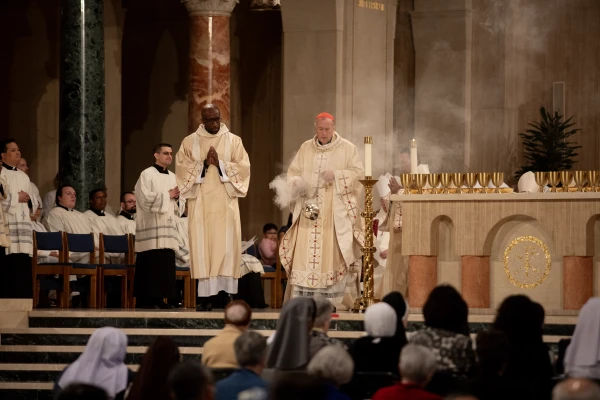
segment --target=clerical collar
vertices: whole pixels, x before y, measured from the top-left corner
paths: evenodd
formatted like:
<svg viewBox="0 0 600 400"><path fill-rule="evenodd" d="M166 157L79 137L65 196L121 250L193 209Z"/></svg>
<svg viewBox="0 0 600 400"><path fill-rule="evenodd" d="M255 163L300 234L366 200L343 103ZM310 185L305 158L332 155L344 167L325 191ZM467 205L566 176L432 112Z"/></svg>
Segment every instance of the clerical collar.
<svg viewBox="0 0 600 400"><path fill-rule="evenodd" d="M9 170L16 171L19 169L16 167L11 166L3 162L2 163L3 168L5 168Z"/></svg>
<svg viewBox="0 0 600 400"><path fill-rule="evenodd" d="M66 207L60 204L57 204L57 207L63 208L65 210L69 211L73 211L73 210Z"/></svg>
<svg viewBox="0 0 600 400"><path fill-rule="evenodd" d="M333 139L333 135L332 137L328 142L323 144L322 142L321 144L321 141L317 139L317 141L320 146L324 146L331 143Z"/></svg>
<svg viewBox="0 0 600 400"><path fill-rule="evenodd" d="M164 174L168 174L168 169L166 168L164 168L158 165L159 164L155 164L153 165L160 173Z"/></svg>
<svg viewBox="0 0 600 400"><path fill-rule="evenodd" d="M134 220L134 219L133 215L123 210L118 214L124 217L129 220Z"/></svg>
<svg viewBox="0 0 600 400"><path fill-rule="evenodd" d="M105 216L104 210L97 210L93 208L90 208L90 210L96 214L98 216Z"/></svg>

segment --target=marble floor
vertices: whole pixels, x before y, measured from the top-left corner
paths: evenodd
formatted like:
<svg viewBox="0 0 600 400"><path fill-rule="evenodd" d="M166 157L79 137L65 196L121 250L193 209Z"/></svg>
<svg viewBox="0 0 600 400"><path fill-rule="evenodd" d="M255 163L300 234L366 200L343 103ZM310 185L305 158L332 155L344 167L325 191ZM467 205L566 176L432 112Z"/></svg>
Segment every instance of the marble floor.
<svg viewBox="0 0 600 400"><path fill-rule="evenodd" d="M167 311L145 310L116 310L50 309L46 310L33 310L28 313L26 327L0 329L0 399L50 399L53 382L61 371L78 357L83 350L89 336L97 327L112 326L120 328L128 335L129 345L127 350L126 363L135 371L147 348L157 336L170 335L179 346L184 359L201 359L203 344L223 328L223 311L197 312L192 309L180 309ZM554 352L560 339L571 337L577 320L577 313L548 310L544 329L544 340ZM364 315L347 312L334 314L329 335L349 344L364 333ZM275 330L280 310L267 309L253 311L252 328L267 336ZM469 318L470 333L474 338L478 332L489 329L494 319L494 310L471 310ZM407 331L409 336L424 326L423 317L420 309L411 309Z"/></svg>

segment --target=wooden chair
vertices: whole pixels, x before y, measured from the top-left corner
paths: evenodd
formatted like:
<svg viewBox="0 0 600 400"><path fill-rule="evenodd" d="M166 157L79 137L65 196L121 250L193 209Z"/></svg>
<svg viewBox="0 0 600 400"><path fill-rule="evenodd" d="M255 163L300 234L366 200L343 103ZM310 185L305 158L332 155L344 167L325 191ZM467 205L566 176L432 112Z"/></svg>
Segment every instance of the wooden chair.
<svg viewBox="0 0 600 400"><path fill-rule="evenodd" d="M64 232L39 232L33 231L33 238L32 274L33 296L33 304L36 308L39 304L40 298L40 285L39 277L50 275L52 276L57 275L69 278L68 257L63 245L64 241ZM58 259L58 263L38 263L38 250L54 251L58 251L59 255ZM60 297L57 298L62 308L68 308L69 302L69 297L70 293L68 288L63 287Z"/></svg>
<svg viewBox="0 0 600 400"><path fill-rule="evenodd" d="M277 270L271 266L263 265L264 272L261 276L261 280L263 284L263 290L264 288L265 281L270 281L271 290L270 291L271 295L269 304L271 308L277 308L277 292L278 294L277 285Z"/></svg>
<svg viewBox="0 0 600 400"><path fill-rule="evenodd" d="M176 269L176 277L182 277L184 282L184 286L183 303L185 308L195 308L196 304L196 289L195 284L196 280L191 278L191 272L189 266L185 266L179 267L179 265Z"/></svg>
<svg viewBox="0 0 600 400"><path fill-rule="evenodd" d="M134 290L135 268L135 235L130 234L128 235L129 249L130 249L129 256L127 271L127 280L129 285L128 292L128 308L135 308L136 300L134 296Z"/></svg>
<svg viewBox="0 0 600 400"><path fill-rule="evenodd" d="M90 277L89 308L97 308L97 284L98 270L95 258L95 245L93 233L87 234L74 234L66 233L63 247L67 253L71 252L82 253L89 253L89 263L68 263L69 273L63 276L63 287L68 294L70 294L70 288L69 275L86 275Z"/></svg>
<svg viewBox="0 0 600 400"><path fill-rule="evenodd" d="M279 255L279 242L276 250L277 258L275 269L271 266L264 266L264 274L261 275L261 279L263 282L263 288L265 280L270 280L271 288L271 297L270 304L271 308L281 308L283 303L283 289L282 284L283 280L287 280L287 276L285 271L282 267L281 262Z"/></svg>
<svg viewBox="0 0 600 400"><path fill-rule="evenodd" d="M105 235L100 232L99 239L99 253L98 276L99 308L106 308L106 298L105 277L110 276L116 276L121 277L121 308L128 308L128 301L129 297L128 292L128 268L130 267L129 262L131 258L130 243L128 235ZM115 253L124 255L124 260L122 264L105 264L105 257L106 253Z"/></svg>

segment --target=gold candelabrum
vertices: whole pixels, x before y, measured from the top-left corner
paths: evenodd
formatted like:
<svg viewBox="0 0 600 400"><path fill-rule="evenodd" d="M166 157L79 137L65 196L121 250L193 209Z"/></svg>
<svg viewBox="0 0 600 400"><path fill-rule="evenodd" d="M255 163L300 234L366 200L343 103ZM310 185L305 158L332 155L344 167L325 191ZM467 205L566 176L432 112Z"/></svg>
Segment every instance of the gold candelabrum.
<svg viewBox="0 0 600 400"><path fill-rule="evenodd" d="M366 176L361 182L365 189L365 207L361 215L364 219L364 244L362 248L363 258L363 290L361 298L356 299L353 308L354 313L363 312L371 305L379 302L380 300L375 298L374 293L374 279L373 275L374 271L373 255L376 250L373 241L373 219L376 215L373 210L372 203L373 200L372 191L374 184L378 182L370 176Z"/></svg>

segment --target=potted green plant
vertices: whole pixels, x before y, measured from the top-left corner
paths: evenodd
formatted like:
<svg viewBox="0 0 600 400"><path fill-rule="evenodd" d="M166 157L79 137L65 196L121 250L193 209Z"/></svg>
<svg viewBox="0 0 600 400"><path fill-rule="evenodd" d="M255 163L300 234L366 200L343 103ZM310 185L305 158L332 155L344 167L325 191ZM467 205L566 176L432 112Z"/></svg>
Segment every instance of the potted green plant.
<svg viewBox="0 0 600 400"><path fill-rule="evenodd" d="M553 115L542 106L540 109L541 121L537 122L532 122L528 124L530 128L526 129L525 133L518 133L523 140L525 164L514 174L517 181L523 173L530 171L555 171L570 170L575 162L574 158L579 154L575 151L582 147L573 142L567 140L581 129L572 127L576 124L572 120L572 116L565 120L557 111Z"/></svg>

